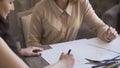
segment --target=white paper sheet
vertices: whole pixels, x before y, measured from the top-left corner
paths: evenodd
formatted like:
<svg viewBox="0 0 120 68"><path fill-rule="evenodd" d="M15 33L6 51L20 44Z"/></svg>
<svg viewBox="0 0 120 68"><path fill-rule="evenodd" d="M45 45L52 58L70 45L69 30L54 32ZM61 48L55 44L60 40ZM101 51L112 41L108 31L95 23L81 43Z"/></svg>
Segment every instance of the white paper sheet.
<svg viewBox="0 0 120 68"><path fill-rule="evenodd" d="M51 46L49 47L56 48L67 46L65 47L69 46L68 47L72 45L82 45L87 42L87 39L83 39L79 40L76 40L68 42L67 42L56 44L49 45Z"/></svg>
<svg viewBox="0 0 120 68"><path fill-rule="evenodd" d="M118 55L118 54L115 53L107 50L105 50L101 48L89 45L88 46L88 42L87 40L81 41L82 40L78 40L70 42L69 42L58 44L54 44L53 46L51 45L53 48L54 49L50 49L42 52L42 56L49 64L53 64L58 61L60 56L62 52L67 53L69 49L72 49L72 52L70 52L74 55L75 61L75 63L74 68L91 68L92 65L86 64L84 63L88 62L84 59L87 58L97 60L101 60L108 59L112 58Z"/></svg>
<svg viewBox="0 0 120 68"><path fill-rule="evenodd" d="M90 39L88 40L88 44L91 45L99 47L107 50L112 51L116 53L120 53L120 36L118 37L116 37L118 38L109 43L107 43L97 38Z"/></svg>

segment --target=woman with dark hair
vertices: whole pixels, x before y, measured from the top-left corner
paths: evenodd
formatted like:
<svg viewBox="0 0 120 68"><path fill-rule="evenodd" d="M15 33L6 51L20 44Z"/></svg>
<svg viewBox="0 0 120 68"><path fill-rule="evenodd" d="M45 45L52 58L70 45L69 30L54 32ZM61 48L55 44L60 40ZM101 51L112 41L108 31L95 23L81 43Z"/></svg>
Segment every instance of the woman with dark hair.
<svg viewBox="0 0 120 68"><path fill-rule="evenodd" d="M24 56L36 56L40 55L40 52L36 53L32 52L33 50L37 50L42 51L43 49L42 48L34 47L30 47L22 49L21 48L18 52L17 47L17 46L15 41L9 31L9 23L5 20L7 16L10 12L10 11L15 9L14 8L12 1L13 3L13 0L10 0L10 3L9 0L8 1L9 3L9 4L6 2L7 0L3 1L5 0L0 0L0 36L8 45L16 54Z"/></svg>
<svg viewBox="0 0 120 68"><path fill-rule="evenodd" d="M14 0L0 0L0 68L29 68L18 56L13 53L14 52L19 55L26 56L37 56L41 54L39 53L43 50L42 48L34 47L30 47L22 49L21 48L18 52L17 47L17 46L14 39L13 38L9 31L9 23L5 20L12 9L13 10L14 10L14 6L13 4ZM48 66L47 68L72 68L74 63L73 55L67 55L62 53L60 59L56 64ZM38 50L40 51L36 53L33 51Z"/></svg>

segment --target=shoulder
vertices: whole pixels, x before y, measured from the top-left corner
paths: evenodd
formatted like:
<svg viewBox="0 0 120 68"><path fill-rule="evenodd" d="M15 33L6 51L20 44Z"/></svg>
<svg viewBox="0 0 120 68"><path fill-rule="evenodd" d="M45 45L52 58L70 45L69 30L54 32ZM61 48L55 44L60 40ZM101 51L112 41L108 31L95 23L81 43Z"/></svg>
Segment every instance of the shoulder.
<svg viewBox="0 0 120 68"><path fill-rule="evenodd" d="M46 7L48 3L48 1L46 0L42 0L38 2L35 6L33 10L33 12L38 12L36 11L40 12L43 11Z"/></svg>
<svg viewBox="0 0 120 68"><path fill-rule="evenodd" d="M89 1L90 0L79 0L79 3L82 9L89 9L91 5Z"/></svg>
<svg viewBox="0 0 120 68"><path fill-rule="evenodd" d="M34 7L32 13L32 17L37 16L41 16L39 17L43 16L47 9L47 4L48 4L47 0L40 0Z"/></svg>

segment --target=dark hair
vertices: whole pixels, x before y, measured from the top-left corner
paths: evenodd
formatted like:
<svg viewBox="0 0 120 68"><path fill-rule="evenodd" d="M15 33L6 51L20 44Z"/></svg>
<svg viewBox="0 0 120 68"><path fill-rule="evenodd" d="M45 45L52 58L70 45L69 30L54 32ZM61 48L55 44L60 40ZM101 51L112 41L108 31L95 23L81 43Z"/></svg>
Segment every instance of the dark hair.
<svg viewBox="0 0 120 68"><path fill-rule="evenodd" d="M117 29L116 29L120 35L120 11L119 11L117 19Z"/></svg>
<svg viewBox="0 0 120 68"><path fill-rule="evenodd" d="M9 31L9 24L0 14L0 36L8 45L16 54L18 54L17 47L15 41Z"/></svg>

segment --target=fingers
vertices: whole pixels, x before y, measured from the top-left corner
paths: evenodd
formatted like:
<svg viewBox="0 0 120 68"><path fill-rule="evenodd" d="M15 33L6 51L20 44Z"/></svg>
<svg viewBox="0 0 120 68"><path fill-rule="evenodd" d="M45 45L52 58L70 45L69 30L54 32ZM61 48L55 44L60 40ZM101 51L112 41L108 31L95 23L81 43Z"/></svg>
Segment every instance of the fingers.
<svg viewBox="0 0 120 68"><path fill-rule="evenodd" d="M61 55L59 61L62 65L63 63L63 67L68 68L73 68L75 60L74 62L74 58L72 54L69 55L64 53L61 53Z"/></svg>
<svg viewBox="0 0 120 68"><path fill-rule="evenodd" d="M27 49L31 52L35 52L35 53L43 51L43 48L37 47L28 47Z"/></svg>
<svg viewBox="0 0 120 68"><path fill-rule="evenodd" d="M64 53L61 53L60 60L64 59L67 58L65 59L72 58L73 58L73 54L68 55Z"/></svg>
<svg viewBox="0 0 120 68"><path fill-rule="evenodd" d="M25 48L20 50L20 54L23 56L40 56L41 54L41 50L42 52L43 48L35 47L27 47L29 48Z"/></svg>
<svg viewBox="0 0 120 68"><path fill-rule="evenodd" d="M74 64L75 61L73 55L72 54L68 55L69 54L62 53L60 57L60 60L59 61L63 63L65 66L65 68L72 68Z"/></svg>
<svg viewBox="0 0 120 68"><path fill-rule="evenodd" d="M109 37L106 37L110 40L114 39L116 36L115 35L115 31L116 33L115 29L114 29L110 27L108 30L107 36Z"/></svg>
<svg viewBox="0 0 120 68"><path fill-rule="evenodd" d="M30 46L31 47L26 48L26 56L40 56L41 55L41 51L43 51L43 48Z"/></svg>
<svg viewBox="0 0 120 68"><path fill-rule="evenodd" d="M45 50L44 49L39 47L32 47L32 51L31 55L34 56L40 56L41 55L41 51Z"/></svg>
<svg viewBox="0 0 120 68"><path fill-rule="evenodd" d="M61 58L63 56L73 56L73 54L68 55L62 52L61 54Z"/></svg>
<svg viewBox="0 0 120 68"><path fill-rule="evenodd" d="M118 34L116 30L113 28L112 27L108 28L108 30L106 32L105 36L107 41L111 41L115 39L116 38Z"/></svg>
<svg viewBox="0 0 120 68"><path fill-rule="evenodd" d="M61 60L64 55L64 53L62 52L59 59Z"/></svg>

